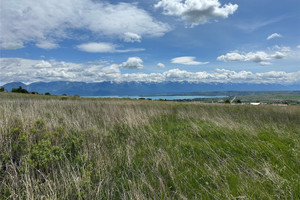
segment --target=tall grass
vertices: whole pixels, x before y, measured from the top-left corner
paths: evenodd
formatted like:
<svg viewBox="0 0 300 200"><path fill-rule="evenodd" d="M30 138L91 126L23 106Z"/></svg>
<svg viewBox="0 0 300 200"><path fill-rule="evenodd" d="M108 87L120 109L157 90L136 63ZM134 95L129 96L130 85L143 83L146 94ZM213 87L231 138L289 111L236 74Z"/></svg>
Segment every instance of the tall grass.
<svg viewBox="0 0 300 200"><path fill-rule="evenodd" d="M281 107L271 106L254 107L245 105L239 106L151 101L90 99L35 96L14 94L0 94L0 160L2 164L0 178L0 199L300 199L300 106Z"/></svg>

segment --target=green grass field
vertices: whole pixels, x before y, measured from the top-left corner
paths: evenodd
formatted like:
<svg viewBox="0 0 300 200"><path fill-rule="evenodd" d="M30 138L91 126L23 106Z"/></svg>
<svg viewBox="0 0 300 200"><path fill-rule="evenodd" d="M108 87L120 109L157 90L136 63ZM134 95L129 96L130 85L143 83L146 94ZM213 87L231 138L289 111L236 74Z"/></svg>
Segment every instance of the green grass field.
<svg viewBox="0 0 300 200"><path fill-rule="evenodd" d="M281 107L268 105L255 106L243 105L207 104L196 102L174 102L116 99L89 99L52 96L0 93L0 199L300 199L300 106Z"/></svg>
<svg viewBox="0 0 300 200"><path fill-rule="evenodd" d="M257 101L262 103L269 104L281 104L300 105L300 91L226 91L222 92L200 92L186 93L178 94L176 95L182 96L186 95L191 96L228 96L224 98L205 98L195 99L194 101L204 102L209 103L213 102L217 102L221 100L225 101L227 99L236 99L232 102L235 103L239 100L243 103L257 102Z"/></svg>

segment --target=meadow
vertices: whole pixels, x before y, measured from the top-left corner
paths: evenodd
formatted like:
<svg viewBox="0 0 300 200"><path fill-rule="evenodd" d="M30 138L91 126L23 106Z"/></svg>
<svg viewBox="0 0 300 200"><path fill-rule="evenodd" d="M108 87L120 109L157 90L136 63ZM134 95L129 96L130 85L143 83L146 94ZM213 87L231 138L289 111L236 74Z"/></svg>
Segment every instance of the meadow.
<svg viewBox="0 0 300 200"><path fill-rule="evenodd" d="M119 99L95 99L7 93L0 93L0 199L300 199L300 106L294 105L283 107L268 105L254 106L246 105L212 104L196 102L177 102Z"/></svg>

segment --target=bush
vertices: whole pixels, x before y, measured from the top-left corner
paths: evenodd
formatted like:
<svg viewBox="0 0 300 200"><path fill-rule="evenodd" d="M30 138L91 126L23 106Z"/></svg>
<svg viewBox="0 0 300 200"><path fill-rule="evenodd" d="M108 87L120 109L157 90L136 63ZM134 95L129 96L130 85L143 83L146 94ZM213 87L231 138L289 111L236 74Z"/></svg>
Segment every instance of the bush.
<svg viewBox="0 0 300 200"><path fill-rule="evenodd" d="M0 92L4 92L5 90L4 86L3 88L2 86L0 89Z"/></svg>
<svg viewBox="0 0 300 200"><path fill-rule="evenodd" d="M58 146L53 146L51 143L50 139L43 139L38 142L38 144L33 144L31 148L29 149L29 153L28 160L30 167L42 170L44 172L45 172L49 169L50 165L62 159L62 148Z"/></svg>
<svg viewBox="0 0 300 200"><path fill-rule="evenodd" d="M62 100L68 100L68 97L67 96L63 96L59 99Z"/></svg>
<svg viewBox="0 0 300 200"><path fill-rule="evenodd" d="M52 95L48 92L46 92L45 95Z"/></svg>
<svg viewBox="0 0 300 200"><path fill-rule="evenodd" d="M231 102L229 101L231 100L227 99L226 98L225 103L229 104Z"/></svg>
<svg viewBox="0 0 300 200"><path fill-rule="evenodd" d="M48 132L44 120L40 119L36 121L29 127L29 131L25 131L22 123L20 120L16 119L14 123L4 135L3 133L3 137L6 142L6 148L0 147L0 170L6 171L6 167L12 163L16 166L20 173L24 173L29 170L33 172L37 170L43 173L47 174L60 162L66 157L71 162L77 165L83 165L86 161L85 156L82 151L84 142L84 136L87 132L73 131L73 129L70 133L66 134L64 127L58 127L53 131ZM1 172L0 174L0 181L1 179Z"/></svg>

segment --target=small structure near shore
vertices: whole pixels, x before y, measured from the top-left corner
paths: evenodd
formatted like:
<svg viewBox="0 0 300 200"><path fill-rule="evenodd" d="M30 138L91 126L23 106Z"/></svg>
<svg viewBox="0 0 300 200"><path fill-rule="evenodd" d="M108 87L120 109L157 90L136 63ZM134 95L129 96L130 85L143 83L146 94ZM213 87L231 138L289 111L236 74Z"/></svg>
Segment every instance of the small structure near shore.
<svg viewBox="0 0 300 200"><path fill-rule="evenodd" d="M262 104L258 102L254 103L250 103L250 105L252 105L257 106Z"/></svg>

